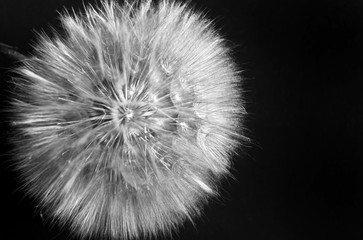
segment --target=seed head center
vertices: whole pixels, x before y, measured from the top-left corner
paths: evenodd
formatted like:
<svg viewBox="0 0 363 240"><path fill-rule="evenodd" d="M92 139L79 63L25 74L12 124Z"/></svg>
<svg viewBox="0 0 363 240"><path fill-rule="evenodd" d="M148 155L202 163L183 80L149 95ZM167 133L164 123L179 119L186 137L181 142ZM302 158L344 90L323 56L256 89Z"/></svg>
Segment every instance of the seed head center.
<svg viewBox="0 0 363 240"><path fill-rule="evenodd" d="M131 120L134 116L134 111L132 109L128 108L127 108L125 112L125 116L127 120Z"/></svg>

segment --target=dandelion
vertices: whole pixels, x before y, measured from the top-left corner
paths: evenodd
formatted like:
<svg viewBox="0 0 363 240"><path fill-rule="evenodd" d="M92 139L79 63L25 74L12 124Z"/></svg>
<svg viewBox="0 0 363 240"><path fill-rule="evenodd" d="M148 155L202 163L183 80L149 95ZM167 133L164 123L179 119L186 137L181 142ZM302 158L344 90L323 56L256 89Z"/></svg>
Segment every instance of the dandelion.
<svg viewBox="0 0 363 240"><path fill-rule="evenodd" d="M65 32L62 36L56 33L51 37L41 35L32 55L22 60L22 64L17 70L19 76L14 78L16 86L12 107L14 124L19 133L17 137L17 162L28 191L51 217L69 225L73 231L83 237L100 236L116 239L144 237L168 233L186 219L192 220L201 212L201 206L209 197L217 195L217 184L221 177L229 175L231 156L243 138L241 130L244 111L239 84L241 80L224 41L213 28L211 21L184 4L166 0L158 3L148 1L120 4L115 1L104 1L101 8L87 7L85 14L62 14L61 22Z"/></svg>

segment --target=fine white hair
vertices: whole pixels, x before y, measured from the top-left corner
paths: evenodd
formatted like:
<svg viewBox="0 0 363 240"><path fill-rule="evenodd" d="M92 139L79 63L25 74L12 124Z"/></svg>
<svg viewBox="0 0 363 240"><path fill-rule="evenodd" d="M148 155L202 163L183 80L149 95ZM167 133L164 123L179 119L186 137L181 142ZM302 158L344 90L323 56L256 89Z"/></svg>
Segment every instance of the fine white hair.
<svg viewBox="0 0 363 240"><path fill-rule="evenodd" d="M216 32L211 21L185 4L166 0L155 3L149 1L127 2L122 5L113 0L103 2L100 8L88 6L84 14L63 14L60 20L65 31L63 35L56 33L51 37L41 34L32 55L22 60L22 65L16 69L20 76L14 78L16 87L12 105L14 125L18 131L17 140L17 163L28 191L48 214L61 223L68 224L74 232L84 237L98 236L119 239L167 234L186 219L192 219L200 213L202 205L209 197L217 195L217 185L221 177L229 176L232 155L243 139L242 123L245 113L241 87L241 78L223 38Z"/></svg>

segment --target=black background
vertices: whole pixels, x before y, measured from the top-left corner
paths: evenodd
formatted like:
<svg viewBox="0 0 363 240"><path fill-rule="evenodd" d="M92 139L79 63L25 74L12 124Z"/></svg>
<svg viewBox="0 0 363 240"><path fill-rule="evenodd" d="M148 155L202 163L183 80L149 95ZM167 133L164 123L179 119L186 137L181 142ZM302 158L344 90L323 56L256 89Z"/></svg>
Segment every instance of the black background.
<svg viewBox="0 0 363 240"><path fill-rule="evenodd" d="M205 209L202 218L196 220L196 226L186 223L173 235L173 239L243 239L247 240L268 239L363 239L363 93L363 60L363 1L322 1L281 0L199 1L193 0L193 4L199 9L206 10L208 18L215 19L216 25L234 48L234 56L240 68L244 70L246 107L249 114L246 124L253 143L241 150L239 155L234 158L234 175L236 180L223 181L222 199L211 201ZM7 125L3 120L0 131L2 154L0 168L1 212L0 239L74 239L64 230L51 226L42 220L40 213L35 211L35 204L19 190L19 183L6 154L8 146L6 138ZM64 7L82 9L82 1L51 0L0 0L0 42L19 47L22 52L28 53L36 39L35 31L49 32L49 26L60 27L57 17ZM7 56L1 54L1 100L4 106L8 96L5 92L10 74L9 69L15 65Z"/></svg>

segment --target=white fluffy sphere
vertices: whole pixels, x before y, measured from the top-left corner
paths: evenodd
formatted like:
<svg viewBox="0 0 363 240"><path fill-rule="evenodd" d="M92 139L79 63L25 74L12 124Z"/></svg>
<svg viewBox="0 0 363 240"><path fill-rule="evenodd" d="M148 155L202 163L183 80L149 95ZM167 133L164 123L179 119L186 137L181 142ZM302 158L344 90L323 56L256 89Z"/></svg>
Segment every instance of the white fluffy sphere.
<svg viewBox="0 0 363 240"><path fill-rule="evenodd" d="M221 176L228 176L231 155L243 137L241 133L244 111L240 87L241 80L222 38L214 30L210 21L183 4L167 1L153 4L149 1L133 4L127 3L120 5L114 1L105 1L100 9L88 7L84 15L62 15L61 21L65 31L64 37L56 33L54 37L41 36L34 54L23 60L22 66L17 69L16 87L13 103L14 123L19 131L17 161L28 190L51 216L68 225L81 236L104 236L116 239L155 235L168 232L187 218L192 219L200 212L201 204L210 196L216 194L216 184Z"/></svg>

